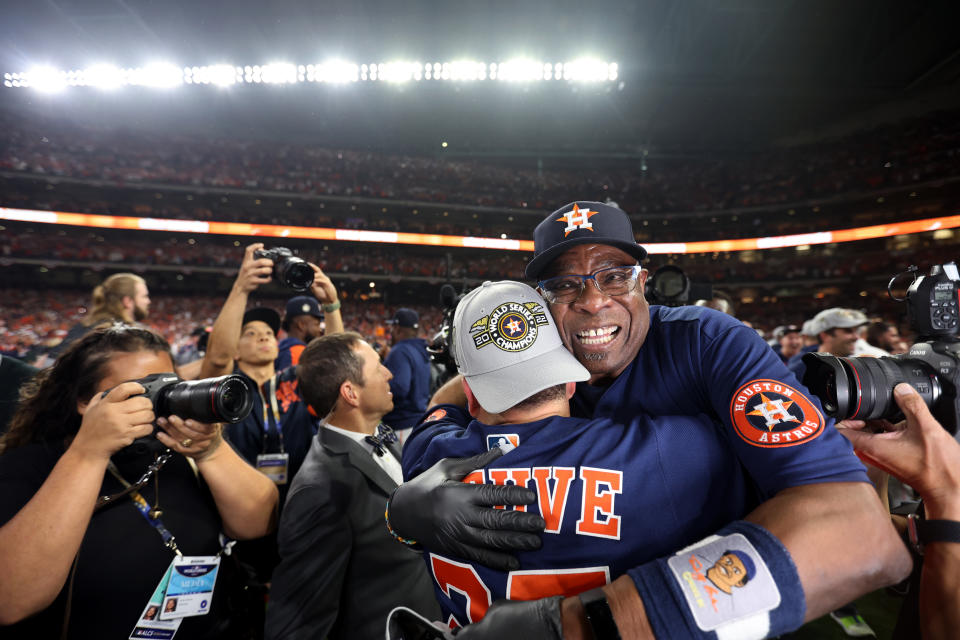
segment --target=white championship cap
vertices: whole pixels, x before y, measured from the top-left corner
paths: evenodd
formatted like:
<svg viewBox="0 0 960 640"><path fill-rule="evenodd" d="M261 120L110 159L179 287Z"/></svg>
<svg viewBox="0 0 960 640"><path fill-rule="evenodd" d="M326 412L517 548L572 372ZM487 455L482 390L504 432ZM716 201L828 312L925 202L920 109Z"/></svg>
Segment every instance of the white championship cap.
<svg viewBox="0 0 960 640"><path fill-rule="evenodd" d="M589 380L590 374L564 346L545 302L533 288L515 281L486 282L466 295L457 306L453 321L452 352L459 368L481 406L490 413L500 413L544 389L563 383Z"/></svg>

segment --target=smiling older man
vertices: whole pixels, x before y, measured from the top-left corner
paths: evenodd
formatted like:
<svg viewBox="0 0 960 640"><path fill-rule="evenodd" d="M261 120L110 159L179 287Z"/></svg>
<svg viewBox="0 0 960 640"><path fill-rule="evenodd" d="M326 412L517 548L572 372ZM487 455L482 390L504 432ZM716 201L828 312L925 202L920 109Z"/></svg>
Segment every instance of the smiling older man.
<svg viewBox="0 0 960 640"><path fill-rule="evenodd" d="M639 264L647 252L635 242L629 217L619 209L602 203L577 201L551 214L535 229L535 255L525 275L537 281L565 345L590 372L590 381L579 384L572 403L574 415L611 418L624 424L637 415L649 416L658 470L653 474L674 497L669 512L651 514L652 523L665 518L681 527L676 555L649 559L583 601L566 592L561 607L550 607L550 599L495 604L480 623L465 629L463 638L534 638L595 637L764 637L788 630L866 592L904 578L911 561L859 466L854 473L847 464L855 459L811 396L753 330L731 317L706 308L648 306L643 294L647 273ZM395 532L453 554L516 568L488 549L529 549L540 520L534 509L484 511L483 504L531 505L537 494L519 486L475 487L476 500L447 500L456 490L449 474L444 482L404 484L393 497L390 508L424 514L418 524ZM690 569L699 554L715 554L741 548L757 560L764 594L746 608L716 608ZM455 381L441 389L435 400L459 400ZM636 536L651 523L637 523Z"/></svg>

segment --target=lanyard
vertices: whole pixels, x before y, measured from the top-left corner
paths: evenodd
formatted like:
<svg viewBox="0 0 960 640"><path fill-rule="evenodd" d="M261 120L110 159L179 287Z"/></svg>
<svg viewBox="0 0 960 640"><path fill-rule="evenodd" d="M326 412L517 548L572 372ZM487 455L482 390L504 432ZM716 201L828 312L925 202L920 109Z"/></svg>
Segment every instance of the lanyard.
<svg viewBox="0 0 960 640"><path fill-rule="evenodd" d="M165 546L170 549L179 557L183 556L176 543L175 537L165 526L159 518L155 518L150 515L152 508L137 490L130 490L129 494L136 508L148 523L160 534ZM216 555L230 555L232 548L236 541L221 533L218 538L222 548ZM127 489L131 489L132 485L124 479L111 459L108 465L108 471Z"/></svg>
<svg viewBox="0 0 960 640"><path fill-rule="evenodd" d="M262 439L262 453L268 453L268 435L271 429L272 424L276 426L276 430L278 437L280 454L285 453L283 439L283 435L279 409L276 398L276 375L271 377L268 383L268 394L270 411L268 415L268 405L267 398L263 398L261 389L261 396L263 407L263 423L264 427ZM274 418L271 423L270 418Z"/></svg>
<svg viewBox="0 0 960 640"><path fill-rule="evenodd" d="M138 491L132 490L129 494L136 508L144 518L158 533L161 537L165 546L170 549L178 556L183 556L177 545L174 535L168 530L159 518L155 518L150 515L152 508ZM108 468L111 474L126 488L132 487L122 476L114 463L110 460ZM153 482L157 482L156 476Z"/></svg>

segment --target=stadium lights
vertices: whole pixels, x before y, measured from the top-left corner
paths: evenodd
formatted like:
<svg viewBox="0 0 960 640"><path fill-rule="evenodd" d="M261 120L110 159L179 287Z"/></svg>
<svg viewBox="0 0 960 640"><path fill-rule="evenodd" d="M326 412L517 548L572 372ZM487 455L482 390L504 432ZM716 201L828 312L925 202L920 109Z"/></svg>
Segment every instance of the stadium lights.
<svg viewBox="0 0 960 640"><path fill-rule="evenodd" d="M345 84L361 82L381 82L399 84L414 81L468 82L495 81L515 84L548 82L589 83L612 82L619 77L619 64L594 58L581 58L566 62L548 62L525 58L515 58L500 62L487 62L461 59L444 62L436 61L423 63L409 60L358 63L337 59L304 65L285 62L239 66L220 63L208 66L190 66L178 67L169 63L156 63L134 68L120 68L104 63L83 69L66 71L44 66L21 72L4 74L4 86L10 88L32 88L38 91L52 93L76 86L90 86L108 90L124 86L140 86L156 88L168 88L187 84L225 87L242 84L284 84L307 83Z"/></svg>

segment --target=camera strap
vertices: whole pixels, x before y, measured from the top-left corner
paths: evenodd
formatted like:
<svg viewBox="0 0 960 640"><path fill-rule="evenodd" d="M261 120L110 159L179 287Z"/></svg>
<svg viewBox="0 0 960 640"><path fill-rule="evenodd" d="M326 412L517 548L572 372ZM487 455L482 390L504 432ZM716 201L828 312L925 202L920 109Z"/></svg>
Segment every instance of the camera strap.
<svg viewBox="0 0 960 640"><path fill-rule="evenodd" d="M178 556L182 556L182 553L177 546L175 537L165 526L159 518L159 516L141 494L136 489L132 489L128 494L137 510L140 513L150 526L154 528L162 538L164 546L171 550ZM129 489L132 485L123 478L113 461L109 461L108 470L125 488Z"/></svg>

